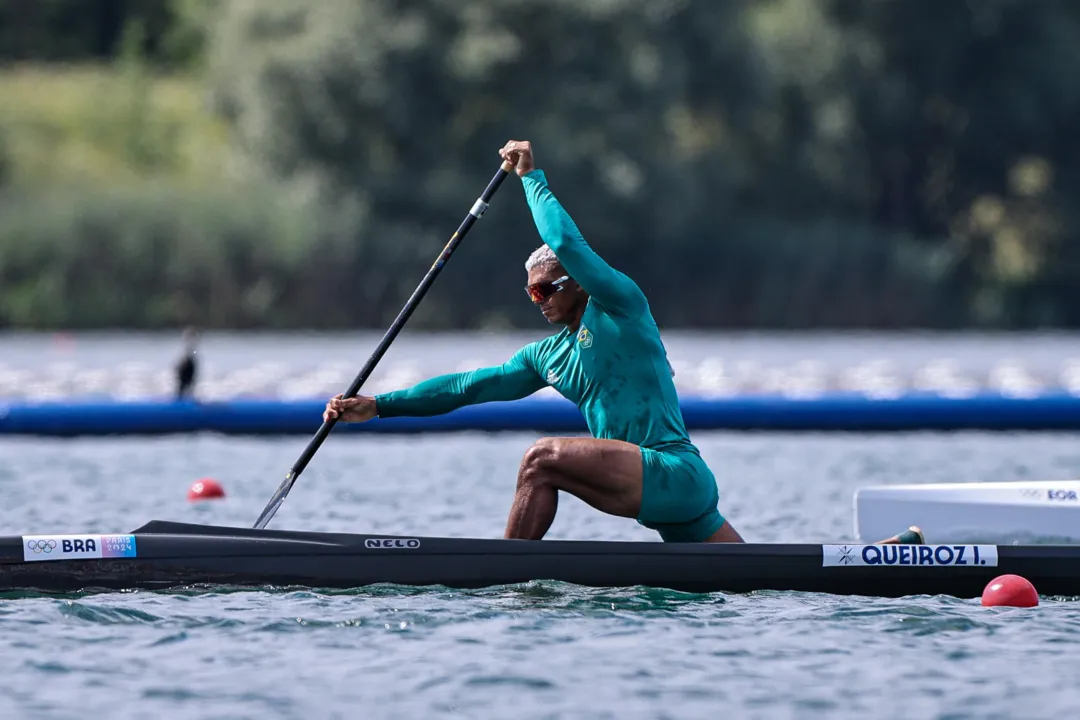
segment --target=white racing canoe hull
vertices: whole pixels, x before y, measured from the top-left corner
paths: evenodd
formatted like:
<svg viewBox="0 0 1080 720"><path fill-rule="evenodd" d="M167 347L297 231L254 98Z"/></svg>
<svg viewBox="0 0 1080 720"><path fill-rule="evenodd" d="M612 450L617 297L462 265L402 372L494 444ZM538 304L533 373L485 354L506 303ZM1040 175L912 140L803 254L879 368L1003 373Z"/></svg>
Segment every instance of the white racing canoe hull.
<svg viewBox="0 0 1080 720"><path fill-rule="evenodd" d="M1080 480L1004 482L923 484L870 487L857 490L854 497L855 534L860 540L870 542L892 536L900 529L915 524L922 529L927 543L973 542L1020 543L1043 542L1080 543Z"/></svg>

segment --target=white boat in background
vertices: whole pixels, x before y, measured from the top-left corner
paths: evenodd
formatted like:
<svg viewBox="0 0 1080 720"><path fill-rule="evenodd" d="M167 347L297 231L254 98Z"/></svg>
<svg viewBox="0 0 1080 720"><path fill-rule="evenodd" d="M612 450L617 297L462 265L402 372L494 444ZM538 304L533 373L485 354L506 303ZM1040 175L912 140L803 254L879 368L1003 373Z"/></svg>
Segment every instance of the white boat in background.
<svg viewBox="0 0 1080 720"><path fill-rule="evenodd" d="M927 543L975 542L1000 543L1080 543L1080 480L1060 480L896 485L861 488L854 495L855 534L860 540L868 542L895 534L896 528L917 525L922 529Z"/></svg>

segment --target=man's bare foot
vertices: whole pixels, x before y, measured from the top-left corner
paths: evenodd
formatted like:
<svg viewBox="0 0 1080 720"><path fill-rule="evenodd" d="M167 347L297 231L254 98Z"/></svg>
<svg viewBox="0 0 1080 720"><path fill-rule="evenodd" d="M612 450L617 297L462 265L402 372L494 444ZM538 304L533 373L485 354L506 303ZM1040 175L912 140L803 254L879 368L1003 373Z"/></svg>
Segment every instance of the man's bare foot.
<svg viewBox="0 0 1080 720"><path fill-rule="evenodd" d="M916 526L911 526L908 530L887 539L873 543L878 545L889 544L925 544L925 538L920 528Z"/></svg>

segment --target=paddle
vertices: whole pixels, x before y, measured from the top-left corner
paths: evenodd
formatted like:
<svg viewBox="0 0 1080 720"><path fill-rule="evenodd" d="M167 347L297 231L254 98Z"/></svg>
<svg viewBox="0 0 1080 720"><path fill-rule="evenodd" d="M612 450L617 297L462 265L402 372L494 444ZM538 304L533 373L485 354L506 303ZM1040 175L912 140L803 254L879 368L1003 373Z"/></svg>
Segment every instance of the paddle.
<svg viewBox="0 0 1080 720"><path fill-rule="evenodd" d="M508 161L504 161L481 195L444 248L385 334L373 353L343 396L354 397L390 346L458 245L474 224L485 212L491 199L507 175L515 167ZM277 489L255 523L254 529L263 529L283 502L296 480L330 432L336 422L336 417L324 422Z"/></svg>

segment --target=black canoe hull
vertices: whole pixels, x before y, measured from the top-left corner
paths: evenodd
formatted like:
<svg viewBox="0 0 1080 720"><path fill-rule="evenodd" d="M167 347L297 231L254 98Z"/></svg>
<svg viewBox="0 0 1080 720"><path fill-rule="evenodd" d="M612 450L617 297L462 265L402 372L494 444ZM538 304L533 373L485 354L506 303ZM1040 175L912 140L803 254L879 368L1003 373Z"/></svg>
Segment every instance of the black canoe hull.
<svg viewBox="0 0 1080 720"><path fill-rule="evenodd" d="M73 592L87 590L166 589L200 585L242 588L295 587L346 589L381 584L478 588L547 580L604 588L645 586L691 592L797 591L866 596L949 595L962 598L978 597L993 578L1010 573L1027 577L1042 595L1080 596L1080 546L982 546L995 549L995 563L987 565L974 564L973 549L958 553L944 545L939 558L960 559L965 565L858 565L860 545L842 546L854 548L855 565L825 566L837 547L811 544L668 544L657 542L527 541L271 531L152 521L134 532L135 557L68 560L27 561L23 537L0 538L0 591Z"/></svg>

